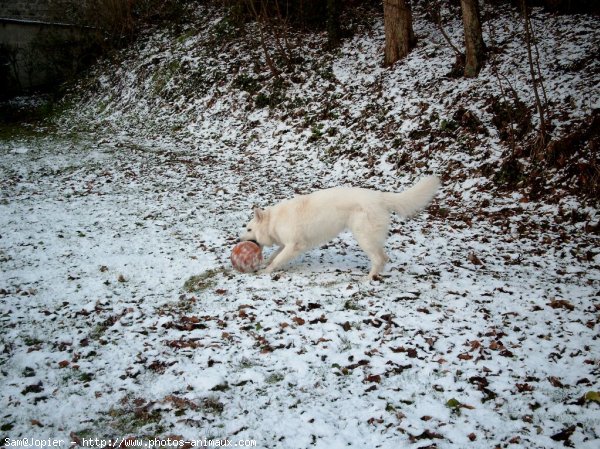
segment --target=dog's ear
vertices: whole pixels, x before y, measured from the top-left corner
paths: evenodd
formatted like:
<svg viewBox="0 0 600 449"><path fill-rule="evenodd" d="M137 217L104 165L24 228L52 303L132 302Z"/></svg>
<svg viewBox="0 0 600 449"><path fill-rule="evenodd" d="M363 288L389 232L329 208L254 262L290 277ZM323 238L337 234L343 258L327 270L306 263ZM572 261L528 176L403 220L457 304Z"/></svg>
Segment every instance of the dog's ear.
<svg viewBox="0 0 600 449"><path fill-rule="evenodd" d="M259 222L263 220L265 215L265 212L259 208L258 207L254 207L253 211L256 218Z"/></svg>

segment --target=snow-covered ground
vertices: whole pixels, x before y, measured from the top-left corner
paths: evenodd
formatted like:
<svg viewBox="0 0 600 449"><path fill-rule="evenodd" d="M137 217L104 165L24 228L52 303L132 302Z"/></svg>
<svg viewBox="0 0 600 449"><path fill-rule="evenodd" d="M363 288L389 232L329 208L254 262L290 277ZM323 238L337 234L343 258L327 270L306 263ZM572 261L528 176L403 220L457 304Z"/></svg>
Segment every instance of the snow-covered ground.
<svg viewBox="0 0 600 449"><path fill-rule="evenodd" d="M476 80L446 77L454 58L432 26L419 18L415 27L421 43L408 59L388 70L380 67L383 33L380 20L360 31L333 54L320 51L321 35L298 36L303 62L276 82L269 78L260 52L232 37L222 19L198 17L198 22L179 33L161 31L149 34L114 63L98 66L83 84L91 91L83 98L76 96L56 128L0 141L0 425L0 447L9 438L58 438L85 444L84 438L159 438L255 440L261 448L432 447L596 448L600 443L599 363L600 263L597 208L566 192L558 199L533 201L524 190L506 192L498 188L483 167L498 164L505 149L486 102L500 90L490 63ZM395 219L387 247L391 259L381 282L362 283L369 262L348 233L300 257L274 276L236 273L230 269L229 253L254 204L264 206L297 193L342 183L398 191L431 171L444 177L444 187L429 210L412 220ZM600 37L597 19L582 16L554 17L537 13L535 18L547 87L561 130L599 106L598 61L592 58ZM519 26L508 9L494 18L495 64L524 103L532 105L523 45L515 39ZM452 115L465 108L477 117L484 132L474 132ZM459 42L460 22L448 22L448 33ZM272 100L272 108L256 106L260 93ZM582 61L588 64L578 72L563 69Z"/></svg>

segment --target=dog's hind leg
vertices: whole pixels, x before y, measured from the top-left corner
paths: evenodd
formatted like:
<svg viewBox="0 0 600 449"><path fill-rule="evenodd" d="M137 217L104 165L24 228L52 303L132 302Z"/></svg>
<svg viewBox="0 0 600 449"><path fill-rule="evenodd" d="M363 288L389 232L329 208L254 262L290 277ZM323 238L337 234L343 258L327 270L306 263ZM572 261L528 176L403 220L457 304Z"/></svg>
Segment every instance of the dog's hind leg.
<svg viewBox="0 0 600 449"><path fill-rule="evenodd" d="M389 258L382 247L378 244L374 244L374 242L370 241L366 241L363 239L357 239L360 246L367 254L371 262L371 268L367 278L372 279L376 278L380 274L383 269L385 265L389 260Z"/></svg>
<svg viewBox="0 0 600 449"><path fill-rule="evenodd" d="M389 218L381 218L384 216L378 214L374 217L364 214L352 223L351 230L360 247L364 250L371 262L371 269L368 275L368 279L374 279L383 269L389 258L385 252L384 247L389 225Z"/></svg>

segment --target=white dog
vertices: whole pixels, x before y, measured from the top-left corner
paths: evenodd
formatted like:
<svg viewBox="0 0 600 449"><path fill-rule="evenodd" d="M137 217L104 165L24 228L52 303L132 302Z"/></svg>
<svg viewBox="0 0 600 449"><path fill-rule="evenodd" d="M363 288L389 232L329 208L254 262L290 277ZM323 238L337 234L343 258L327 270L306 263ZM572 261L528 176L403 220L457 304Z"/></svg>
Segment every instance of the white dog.
<svg viewBox="0 0 600 449"><path fill-rule="evenodd" d="M423 179L412 187L400 193L389 193L359 188L342 187L326 189L309 194L295 197L263 210L255 207L254 216L247 226L246 232L239 239L243 241L248 240L257 242L261 246L280 246L267 262L266 273L270 273L301 253L334 238L345 229L350 229L361 248L366 252L372 264L368 279L376 278L389 259L384 250L384 245L388 234L391 212L394 211L404 217L410 217L428 205L434 196L440 184L438 177L431 176Z"/></svg>

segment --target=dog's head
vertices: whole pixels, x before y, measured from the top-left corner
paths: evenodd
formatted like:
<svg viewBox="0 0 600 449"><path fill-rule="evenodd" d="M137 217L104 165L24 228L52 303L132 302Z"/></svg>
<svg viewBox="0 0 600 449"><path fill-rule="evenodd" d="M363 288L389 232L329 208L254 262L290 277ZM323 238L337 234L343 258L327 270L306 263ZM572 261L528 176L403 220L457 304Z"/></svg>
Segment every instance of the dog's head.
<svg viewBox="0 0 600 449"><path fill-rule="evenodd" d="M240 241L253 241L262 246L269 246L273 245L273 241L269 235L268 230L269 211L255 207L253 210L254 216L246 226L246 230L240 237Z"/></svg>

